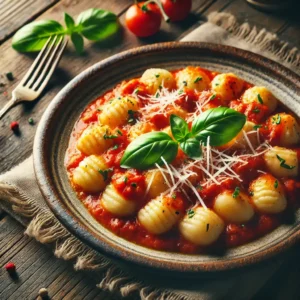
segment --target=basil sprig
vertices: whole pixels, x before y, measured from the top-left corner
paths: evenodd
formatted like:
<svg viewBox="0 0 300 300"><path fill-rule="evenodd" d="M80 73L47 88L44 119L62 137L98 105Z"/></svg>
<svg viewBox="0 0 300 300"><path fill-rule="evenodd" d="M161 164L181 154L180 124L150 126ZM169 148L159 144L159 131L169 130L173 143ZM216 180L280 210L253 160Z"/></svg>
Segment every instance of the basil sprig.
<svg viewBox="0 0 300 300"><path fill-rule="evenodd" d="M52 20L41 20L30 23L18 30L14 36L12 42L12 47L16 50L22 52L31 52L40 51L50 36L55 36L53 35L61 36L70 35L72 41L78 54L82 52L84 43L83 38L84 37L90 40L97 41L101 41L107 38L117 32L119 25L116 15L109 11L92 8L81 13L78 17L76 24L72 17L65 12L64 18L66 25L65 29L59 22Z"/></svg>
<svg viewBox="0 0 300 300"><path fill-rule="evenodd" d="M171 115L170 120L171 131L175 141L167 134L163 132L151 132L140 136L128 146L121 160L121 167L126 168L147 169L154 166L157 163L162 164L161 156L169 163L175 159L178 151L178 146L191 158L198 159L202 156L201 144L206 145L209 136L211 146L221 146L232 140L242 129L246 121L246 116L232 109L225 107L219 107L208 110L195 119L190 130L185 120L175 115Z"/></svg>

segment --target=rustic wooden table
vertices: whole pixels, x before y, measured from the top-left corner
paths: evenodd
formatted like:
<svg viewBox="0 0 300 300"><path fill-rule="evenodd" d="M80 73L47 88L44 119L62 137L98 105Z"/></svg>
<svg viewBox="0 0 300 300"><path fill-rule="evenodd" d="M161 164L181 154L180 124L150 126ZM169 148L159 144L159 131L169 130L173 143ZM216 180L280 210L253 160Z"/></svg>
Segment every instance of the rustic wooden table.
<svg viewBox="0 0 300 300"><path fill-rule="evenodd" d="M145 44L158 42L179 40L196 27L198 21L205 21L205 17L212 11L221 11L233 13L240 21L247 21L259 28L265 28L274 33L294 46L300 47L300 21L297 9L287 12L281 12L277 14L268 14L257 10L247 4L245 0L194 0L192 13L188 19L181 23L173 24L164 24L162 30L153 37L145 39L138 39L125 29L122 35L122 39L109 45L86 43L84 56L75 55L72 45L68 48L56 72L43 95L37 102L30 104L23 104L15 108L0 121L0 173L6 171L30 155L36 127L28 124L28 118L32 117L37 123L51 100L64 85L73 77L96 62L121 51ZM55 259L50 249L23 235L24 228L8 215L0 211L0 299L35 299L38 291L42 287L47 287L53 299L117 299L117 297L97 289L93 277L82 272L74 273L71 263ZM118 15L122 24L124 24L124 15L127 9L133 1L126 0L0 0L0 73L14 72L15 80L6 85L5 92L0 94L0 108L8 100L12 90L32 63L34 55L23 55L16 52L11 48L11 38L16 30L29 21L36 19L55 19L62 22L63 12L67 12L74 17L89 7L97 7L110 10ZM261 289L255 298L260 299L300 299L299 279L300 271L300 261L288 260L279 270ZM19 282L13 282L7 275L3 267L8 261L14 261L18 267L20 278ZM19 120L21 131L20 136L15 136L9 128L10 121Z"/></svg>

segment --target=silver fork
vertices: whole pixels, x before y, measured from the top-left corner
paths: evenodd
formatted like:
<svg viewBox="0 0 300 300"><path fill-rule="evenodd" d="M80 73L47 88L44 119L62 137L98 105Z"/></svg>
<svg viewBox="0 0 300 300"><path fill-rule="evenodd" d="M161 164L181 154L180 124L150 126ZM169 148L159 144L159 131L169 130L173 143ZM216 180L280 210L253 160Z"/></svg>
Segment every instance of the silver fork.
<svg viewBox="0 0 300 300"><path fill-rule="evenodd" d="M32 101L38 98L41 94L46 85L49 81L60 59L67 44L67 38L64 42L64 37L53 36L55 37L50 37L29 69L22 80L12 92L12 97L10 101L0 110L0 120L8 110L17 104L23 101Z"/></svg>

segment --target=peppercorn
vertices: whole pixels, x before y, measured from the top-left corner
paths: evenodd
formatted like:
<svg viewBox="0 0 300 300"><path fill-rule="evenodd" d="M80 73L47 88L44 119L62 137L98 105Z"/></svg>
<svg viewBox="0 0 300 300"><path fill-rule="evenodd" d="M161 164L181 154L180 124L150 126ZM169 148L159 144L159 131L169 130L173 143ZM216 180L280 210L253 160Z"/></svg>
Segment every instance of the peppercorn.
<svg viewBox="0 0 300 300"><path fill-rule="evenodd" d="M49 297L48 298L49 294L48 296L48 290L45 288L41 288L39 291L38 295L43 299L48 299Z"/></svg>
<svg viewBox="0 0 300 300"><path fill-rule="evenodd" d="M16 269L16 267L14 263L10 262L5 265L5 270L6 268L7 272L12 273L14 273Z"/></svg>
<svg viewBox="0 0 300 300"><path fill-rule="evenodd" d="M11 121L10 128L11 130L15 132L17 132L19 129L19 123L15 121L13 121L12 123Z"/></svg>

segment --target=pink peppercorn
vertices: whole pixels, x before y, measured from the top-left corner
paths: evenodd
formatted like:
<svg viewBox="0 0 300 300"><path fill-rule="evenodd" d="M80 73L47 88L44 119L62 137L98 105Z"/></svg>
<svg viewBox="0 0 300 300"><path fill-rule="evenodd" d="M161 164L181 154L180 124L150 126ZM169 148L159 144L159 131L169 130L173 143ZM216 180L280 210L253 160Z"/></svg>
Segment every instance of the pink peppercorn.
<svg viewBox="0 0 300 300"><path fill-rule="evenodd" d="M13 122L11 122L10 127L11 130L15 132L17 132L19 129L19 123L15 121Z"/></svg>
<svg viewBox="0 0 300 300"><path fill-rule="evenodd" d="M11 273L15 272L16 268L15 264L11 262L10 262L6 264L5 267L6 270Z"/></svg>

